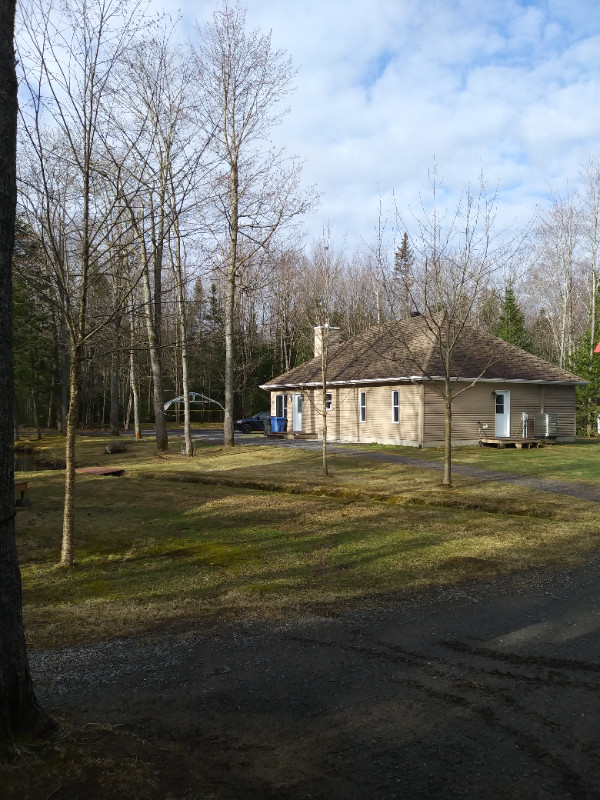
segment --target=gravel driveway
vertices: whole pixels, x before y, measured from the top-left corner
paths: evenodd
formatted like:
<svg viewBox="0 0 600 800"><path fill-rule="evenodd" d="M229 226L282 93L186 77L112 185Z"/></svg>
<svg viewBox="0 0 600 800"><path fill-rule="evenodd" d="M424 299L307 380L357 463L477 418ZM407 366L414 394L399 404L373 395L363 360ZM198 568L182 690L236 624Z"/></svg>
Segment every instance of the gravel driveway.
<svg viewBox="0 0 600 800"><path fill-rule="evenodd" d="M314 616L282 622L254 621L225 626L199 627L175 634L138 637L84 647L30 654L41 699L82 726L87 721L118 726L139 736L141 759L151 751L174 797L231 800L293 799L358 800L447 798L549 800L600 798L600 555L579 569L558 573L546 572L412 595L361 608L351 607L336 616Z"/></svg>

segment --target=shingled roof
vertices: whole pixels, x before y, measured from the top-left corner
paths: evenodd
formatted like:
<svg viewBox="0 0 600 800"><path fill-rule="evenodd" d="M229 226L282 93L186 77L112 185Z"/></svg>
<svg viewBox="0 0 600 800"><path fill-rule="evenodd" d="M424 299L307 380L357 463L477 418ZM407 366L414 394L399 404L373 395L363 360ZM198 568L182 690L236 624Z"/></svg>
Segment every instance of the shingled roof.
<svg viewBox="0 0 600 800"><path fill-rule="evenodd" d="M395 383L409 380L430 379L444 376L443 360L445 348L436 333L439 325L432 324L432 319L420 315L400 321L396 321L375 327L329 350L327 384ZM453 379L466 380L478 378L484 380L568 384L586 384L585 380L563 369L502 340L481 329L466 325L458 336L451 358L451 371ZM266 389L288 388L321 385L321 358L317 357L292 369L262 385Z"/></svg>

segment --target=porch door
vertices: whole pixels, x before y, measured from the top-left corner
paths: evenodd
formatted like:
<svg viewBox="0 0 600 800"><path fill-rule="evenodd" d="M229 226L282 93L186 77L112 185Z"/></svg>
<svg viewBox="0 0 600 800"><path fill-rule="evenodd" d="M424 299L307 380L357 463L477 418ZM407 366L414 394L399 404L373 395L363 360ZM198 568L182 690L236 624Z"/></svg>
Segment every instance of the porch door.
<svg viewBox="0 0 600 800"><path fill-rule="evenodd" d="M499 438L510 436L510 393L507 389L495 392L495 436Z"/></svg>
<svg viewBox="0 0 600 800"><path fill-rule="evenodd" d="M302 394L293 394L293 414L292 425L293 431L300 432L302 431Z"/></svg>

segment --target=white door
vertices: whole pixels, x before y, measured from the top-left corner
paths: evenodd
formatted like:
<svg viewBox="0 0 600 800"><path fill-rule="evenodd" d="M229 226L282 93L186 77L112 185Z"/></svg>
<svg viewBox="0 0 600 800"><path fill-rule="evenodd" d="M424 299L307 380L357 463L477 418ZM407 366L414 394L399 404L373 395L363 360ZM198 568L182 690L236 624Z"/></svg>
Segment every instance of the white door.
<svg viewBox="0 0 600 800"><path fill-rule="evenodd" d="M293 394L293 431L302 432L302 394Z"/></svg>
<svg viewBox="0 0 600 800"><path fill-rule="evenodd" d="M495 392L495 437L510 437L510 392L506 390Z"/></svg>

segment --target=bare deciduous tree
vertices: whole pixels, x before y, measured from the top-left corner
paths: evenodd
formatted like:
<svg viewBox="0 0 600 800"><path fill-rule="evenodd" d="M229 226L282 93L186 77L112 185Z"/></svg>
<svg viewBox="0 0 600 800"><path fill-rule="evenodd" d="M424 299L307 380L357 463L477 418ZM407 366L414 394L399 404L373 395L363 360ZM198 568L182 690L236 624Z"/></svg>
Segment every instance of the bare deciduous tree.
<svg viewBox="0 0 600 800"><path fill-rule="evenodd" d="M579 254L581 231L581 216L576 197L569 191L563 196L557 195L554 199L551 207L542 217L536 231L537 237L537 263L531 273L538 278L537 293L544 301L544 307L550 312L549 317L552 326L559 366L564 367L573 355L575 341L577 337L576 314L581 298L581 282Z"/></svg>
<svg viewBox="0 0 600 800"><path fill-rule="evenodd" d="M421 312L442 366L442 375L428 375L427 364L417 364L433 386L444 398L444 462L443 485L452 486L452 404L455 397L472 387L480 376L467 376L473 381L459 383L461 364L456 356L463 331L472 319L478 300L487 289L493 276L507 266L518 244L517 240L506 241L495 231L496 195L489 195L482 177L477 192L467 188L451 214L440 208L438 195L439 183L435 168L430 176L430 195L421 204L421 212L415 218L416 232L410 239L413 257L390 284L389 291L400 291L402 300L407 299L411 307ZM400 231L411 227L401 221Z"/></svg>
<svg viewBox="0 0 600 800"><path fill-rule="evenodd" d="M101 191L112 160L106 154L112 136L103 110L112 75L137 26L136 5L131 10L120 0L85 0L77 8L66 2L60 11L40 0L32 0L22 9L21 44L22 84L26 97L21 116L24 141L30 157L29 175L23 175L23 198L25 210L43 245L48 269L47 299L57 307L68 333L69 341L69 403L66 424L65 459L66 463L61 566L73 565L74 531L75 437L79 407L80 371L86 345L100 329L111 321L111 315L90 322L88 306L90 295L103 279L111 261L110 232L121 220L119 196ZM127 300L125 295L113 309L113 314Z"/></svg>
<svg viewBox="0 0 600 800"><path fill-rule="evenodd" d="M598 288L600 262L600 156L596 155L595 157L590 157L584 169L585 191L583 198L583 217L582 224L586 255L586 270L588 278L587 282L589 295L588 305L589 309L590 351L591 356L596 345L595 334L597 323Z"/></svg>
<svg viewBox="0 0 600 800"><path fill-rule="evenodd" d="M198 78L201 88L200 109L218 166L214 176L212 201L205 210L204 223L214 241L215 255L225 271L227 287L225 303L225 410L224 433L226 446L233 446L234 386L234 320L236 301L244 265L252 262L259 252L273 246L275 237L296 218L312 207L315 198L312 192L303 192L299 186L301 164L270 145L271 130L285 112L280 105L292 89L293 72L290 59L283 52L272 50L270 35L246 30L245 12L239 5L223 2L213 16L213 22L200 30L196 53Z"/></svg>

